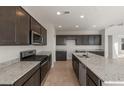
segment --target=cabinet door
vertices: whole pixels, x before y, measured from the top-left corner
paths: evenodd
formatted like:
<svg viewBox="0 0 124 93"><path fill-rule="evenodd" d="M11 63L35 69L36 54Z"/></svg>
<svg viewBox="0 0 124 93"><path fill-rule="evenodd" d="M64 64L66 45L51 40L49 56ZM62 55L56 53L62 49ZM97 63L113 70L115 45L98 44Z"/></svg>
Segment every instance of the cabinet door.
<svg viewBox="0 0 124 93"><path fill-rule="evenodd" d="M29 36L30 24L29 26L30 21L30 17L21 7L17 7L16 10L16 44L20 44L24 45L29 44Z"/></svg>
<svg viewBox="0 0 124 93"><path fill-rule="evenodd" d="M87 81L86 79L87 85L88 86L97 86L92 80L91 78L87 76Z"/></svg>
<svg viewBox="0 0 124 93"><path fill-rule="evenodd" d="M61 35L57 35L56 38L56 45L66 45L65 42L65 37Z"/></svg>
<svg viewBox="0 0 124 93"><path fill-rule="evenodd" d="M94 37L96 36L92 35L89 35L89 45L94 45L95 43L95 42L94 39L95 41Z"/></svg>
<svg viewBox="0 0 124 93"><path fill-rule="evenodd" d="M97 45L101 45L101 35L95 35L94 38L94 44Z"/></svg>
<svg viewBox="0 0 124 93"><path fill-rule="evenodd" d="M47 30L43 27L41 27L41 31L42 41L42 45L47 45Z"/></svg>
<svg viewBox="0 0 124 93"><path fill-rule="evenodd" d="M101 81L91 70L87 69L87 86L101 86Z"/></svg>
<svg viewBox="0 0 124 93"><path fill-rule="evenodd" d="M67 57L66 59L67 54L66 51L56 51L56 61L66 61Z"/></svg>
<svg viewBox="0 0 124 93"><path fill-rule="evenodd" d="M40 78L40 69L36 71L28 81L25 81L27 82L23 85L26 86L40 86L41 85Z"/></svg>
<svg viewBox="0 0 124 93"><path fill-rule="evenodd" d="M78 35L76 37L76 45L82 45L82 36Z"/></svg>
<svg viewBox="0 0 124 93"><path fill-rule="evenodd" d="M15 24L16 18L15 20L16 16L15 11L16 11L16 7L10 6L0 6L0 44L3 45L11 45L15 43Z"/></svg>
<svg viewBox="0 0 124 93"><path fill-rule="evenodd" d="M78 80L79 80L79 61L73 54L72 59L72 63L74 71Z"/></svg>
<svg viewBox="0 0 124 93"><path fill-rule="evenodd" d="M41 34L41 26L32 16L31 19L31 30L36 32L40 34Z"/></svg>
<svg viewBox="0 0 124 93"><path fill-rule="evenodd" d="M84 65L81 63L79 63L79 81L81 86L86 86L86 69L85 65Z"/></svg>
<svg viewBox="0 0 124 93"><path fill-rule="evenodd" d="M89 36L87 35L83 35L82 38L82 45L89 45Z"/></svg>
<svg viewBox="0 0 124 93"><path fill-rule="evenodd" d="M76 45L88 45L89 43L89 39L88 35L79 35L78 37L77 35L76 41Z"/></svg>

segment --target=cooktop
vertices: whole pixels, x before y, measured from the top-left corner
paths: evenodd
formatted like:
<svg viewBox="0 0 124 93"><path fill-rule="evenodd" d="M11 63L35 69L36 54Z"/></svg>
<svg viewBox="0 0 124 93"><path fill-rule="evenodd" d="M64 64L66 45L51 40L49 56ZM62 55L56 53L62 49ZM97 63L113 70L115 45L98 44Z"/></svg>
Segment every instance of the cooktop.
<svg viewBox="0 0 124 93"><path fill-rule="evenodd" d="M20 53L20 60L23 61L39 61L44 62L47 58L49 56L45 55L36 55L36 50L31 50L27 51L24 51Z"/></svg>

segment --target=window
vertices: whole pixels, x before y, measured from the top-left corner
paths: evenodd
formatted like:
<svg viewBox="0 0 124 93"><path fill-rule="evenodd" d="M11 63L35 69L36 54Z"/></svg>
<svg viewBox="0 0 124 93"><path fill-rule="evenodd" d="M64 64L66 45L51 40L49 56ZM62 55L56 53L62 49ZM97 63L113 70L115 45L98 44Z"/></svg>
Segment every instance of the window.
<svg viewBox="0 0 124 93"><path fill-rule="evenodd" d="M122 38L121 41L121 50L124 50L124 38Z"/></svg>

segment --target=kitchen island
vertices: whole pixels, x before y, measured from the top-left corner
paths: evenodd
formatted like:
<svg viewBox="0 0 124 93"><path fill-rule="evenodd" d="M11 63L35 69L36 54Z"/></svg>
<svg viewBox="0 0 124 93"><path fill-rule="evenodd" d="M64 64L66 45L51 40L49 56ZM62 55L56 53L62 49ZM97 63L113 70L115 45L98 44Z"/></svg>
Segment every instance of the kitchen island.
<svg viewBox="0 0 124 93"><path fill-rule="evenodd" d="M98 85L102 86L107 85L124 85L124 58L114 59L107 59L102 56L96 55L97 54L88 53L88 57L82 56L84 54L80 53L73 53L72 60L73 67L77 77L78 78L81 85Z"/></svg>

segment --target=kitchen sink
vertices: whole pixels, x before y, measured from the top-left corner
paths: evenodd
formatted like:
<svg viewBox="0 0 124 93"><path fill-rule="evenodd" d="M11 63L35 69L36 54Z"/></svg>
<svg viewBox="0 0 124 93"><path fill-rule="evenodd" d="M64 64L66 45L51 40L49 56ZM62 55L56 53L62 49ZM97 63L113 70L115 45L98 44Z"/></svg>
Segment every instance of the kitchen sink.
<svg viewBox="0 0 124 93"><path fill-rule="evenodd" d="M78 57L83 58L89 58L89 56L87 55L77 55Z"/></svg>

